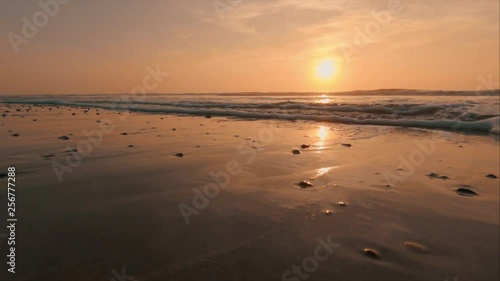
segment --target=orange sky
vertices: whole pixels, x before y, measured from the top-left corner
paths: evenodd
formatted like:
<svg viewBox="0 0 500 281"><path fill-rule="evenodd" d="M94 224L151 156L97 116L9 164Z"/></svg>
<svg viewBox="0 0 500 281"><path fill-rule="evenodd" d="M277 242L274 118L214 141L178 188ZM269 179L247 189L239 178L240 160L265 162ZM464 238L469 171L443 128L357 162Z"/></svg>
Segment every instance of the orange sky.
<svg viewBox="0 0 500 281"><path fill-rule="evenodd" d="M320 1L302 0L280 1L263 0L101 1L70 2L62 5L58 3L49 11L55 11L30 39L23 35L23 17L32 23L35 13L42 21L44 11L37 1L0 1L0 33L4 34L0 42L0 94L118 93L129 92L143 81L146 66L160 65L162 70L170 73L170 77L150 92L216 92L343 91L361 89L396 88L463 90L475 90L480 83L477 77L499 77L499 0L469 1L450 0L434 1L392 1ZM328 79L319 79L314 67L325 58L329 58L335 66L334 76Z"/></svg>

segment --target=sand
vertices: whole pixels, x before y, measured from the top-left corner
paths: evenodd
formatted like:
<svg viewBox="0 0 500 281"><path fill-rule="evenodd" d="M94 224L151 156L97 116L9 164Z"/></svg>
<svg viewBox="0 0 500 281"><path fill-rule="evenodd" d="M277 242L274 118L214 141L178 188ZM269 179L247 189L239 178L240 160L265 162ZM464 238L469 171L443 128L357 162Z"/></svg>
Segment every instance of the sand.
<svg viewBox="0 0 500 281"><path fill-rule="evenodd" d="M0 272L0 280L111 280L125 271L128 280L493 280L499 280L499 180L485 176L491 173L499 177L499 155L498 136L391 127L342 125L330 123L237 119L115 112L103 110L50 106L0 105L0 111L7 115L0 118L1 173L7 173L7 166L15 166L17 171L16 275ZM455 191L460 188L472 189L477 196L462 196ZM7 207L6 192L0 194L1 206ZM1 239L2 254L7 252L6 240ZM304 189L298 185L303 180L313 185ZM432 172L449 178L429 177ZM365 248L371 249L378 254L365 254ZM6 185L5 176L0 181Z"/></svg>

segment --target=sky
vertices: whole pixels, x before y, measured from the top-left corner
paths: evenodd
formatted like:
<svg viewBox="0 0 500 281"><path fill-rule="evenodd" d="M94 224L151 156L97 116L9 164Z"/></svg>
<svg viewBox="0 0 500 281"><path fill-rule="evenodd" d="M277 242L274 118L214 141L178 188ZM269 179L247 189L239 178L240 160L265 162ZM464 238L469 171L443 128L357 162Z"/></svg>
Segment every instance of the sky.
<svg viewBox="0 0 500 281"><path fill-rule="evenodd" d="M499 0L442 0L438 1L412 0L317 1L309 0L229 0L99 1L42 0L36 1L0 1L0 94L126 93L143 84L148 68L170 73L166 79L148 88L148 92L164 93L265 92L326 92L394 88L454 90L476 90L488 76L498 83L499 71Z"/></svg>

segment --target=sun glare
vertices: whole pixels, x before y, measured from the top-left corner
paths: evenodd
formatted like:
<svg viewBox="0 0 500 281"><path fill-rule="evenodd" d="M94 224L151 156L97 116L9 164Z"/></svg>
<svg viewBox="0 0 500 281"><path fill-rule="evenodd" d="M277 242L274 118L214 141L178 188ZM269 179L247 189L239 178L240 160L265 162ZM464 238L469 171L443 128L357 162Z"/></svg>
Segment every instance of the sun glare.
<svg viewBox="0 0 500 281"><path fill-rule="evenodd" d="M332 78L335 73L335 65L333 60L331 59L323 59L317 64L316 69L316 73L317 77L324 80Z"/></svg>

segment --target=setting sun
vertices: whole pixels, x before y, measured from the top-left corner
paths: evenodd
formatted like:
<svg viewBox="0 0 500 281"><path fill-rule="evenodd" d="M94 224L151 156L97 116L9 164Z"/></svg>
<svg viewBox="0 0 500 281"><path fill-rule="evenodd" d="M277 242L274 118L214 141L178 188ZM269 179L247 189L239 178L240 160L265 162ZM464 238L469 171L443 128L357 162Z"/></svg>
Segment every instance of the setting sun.
<svg viewBox="0 0 500 281"><path fill-rule="evenodd" d="M318 78L323 79L328 79L332 78L335 73L335 66L333 60L329 59L322 59L317 65L315 71L316 69L316 74Z"/></svg>

